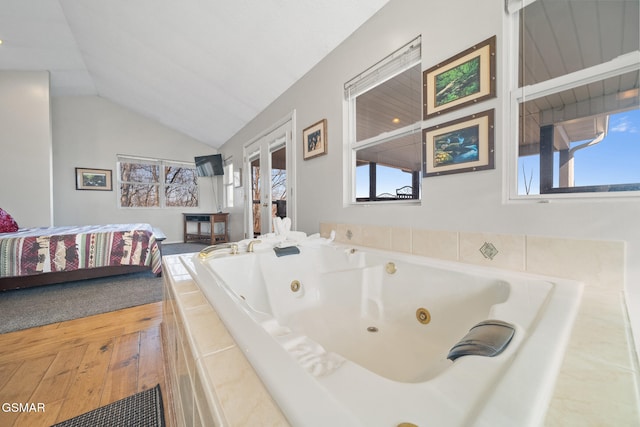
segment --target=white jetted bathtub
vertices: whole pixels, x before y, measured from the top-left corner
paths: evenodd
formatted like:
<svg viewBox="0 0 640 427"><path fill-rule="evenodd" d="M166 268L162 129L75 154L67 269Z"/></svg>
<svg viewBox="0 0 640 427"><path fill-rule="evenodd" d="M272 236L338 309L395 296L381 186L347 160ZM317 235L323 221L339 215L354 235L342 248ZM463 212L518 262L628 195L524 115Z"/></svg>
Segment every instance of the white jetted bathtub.
<svg viewBox="0 0 640 427"><path fill-rule="evenodd" d="M397 426L407 422L419 426L530 426L542 424L579 304L582 287L581 283L490 269L408 255L340 245L318 238L305 240L297 246L299 253L278 257L267 242L255 246L256 252L233 254L216 251L205 260L196 255L182 260L293 426ZM448 361L449 352L476 324L489 319L503 321L513 326L514 334L502 352L494 356L466 355Z"/></svg>

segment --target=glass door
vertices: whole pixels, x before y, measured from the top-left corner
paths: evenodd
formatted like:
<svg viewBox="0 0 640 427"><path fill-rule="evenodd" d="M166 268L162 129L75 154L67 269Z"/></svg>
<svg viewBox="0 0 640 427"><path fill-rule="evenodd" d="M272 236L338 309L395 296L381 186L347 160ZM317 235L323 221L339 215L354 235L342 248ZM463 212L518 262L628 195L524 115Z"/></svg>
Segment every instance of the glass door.
<svg viewBox="0 0 640 427"><path fill-rule="evenodd" d="M273 218L278 217L283 218L292 216L288 204L290 204L289 195L291 186L288 172L291 155L287 155L291 146L291 123L287 123L245 147L246 168L248 172L245 192L250 195L247 199L246 210L248 219L247 224L247 237L256 237L273 232Z"/></svg>
<svg viewBox="0 0 640 427"><path fill-rule="evenodd" d="M287 178L286 155L286 146L284 146L284 140L276 142L270 149L271 170L270 174L271 180L270 186L271 194L271 210L270 214L272 224L275 217L284 218L287 216ZM283 144L278 144L280 142Z"/></svg>
<svg viewBox="0 0 640 427"><path fill-rule="evenodd" d="M250 210L249 208L250 215L251 231L250 236L253 237L260 235L262 230L262 211L261 207L262 199L262 176L260 166L260 153L258 152L253 154L253 155L249 162L250 178L250 183L251 187L250 194Z"/></svg>

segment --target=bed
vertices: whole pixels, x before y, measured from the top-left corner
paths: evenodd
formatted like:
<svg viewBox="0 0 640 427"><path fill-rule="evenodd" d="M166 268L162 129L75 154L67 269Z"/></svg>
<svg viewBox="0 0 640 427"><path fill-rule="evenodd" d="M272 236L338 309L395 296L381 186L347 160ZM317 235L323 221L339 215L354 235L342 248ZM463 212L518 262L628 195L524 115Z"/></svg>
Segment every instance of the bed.
<svg viewBox="0 0 640 427"><path fill-rule="evenodd" d="M150 224L107 224L109 225L45 227L20 229L14 232L0 233L0 291L38 286L50 284L150 270L157 275L161 275L161 257L159 243Z"/></svg>

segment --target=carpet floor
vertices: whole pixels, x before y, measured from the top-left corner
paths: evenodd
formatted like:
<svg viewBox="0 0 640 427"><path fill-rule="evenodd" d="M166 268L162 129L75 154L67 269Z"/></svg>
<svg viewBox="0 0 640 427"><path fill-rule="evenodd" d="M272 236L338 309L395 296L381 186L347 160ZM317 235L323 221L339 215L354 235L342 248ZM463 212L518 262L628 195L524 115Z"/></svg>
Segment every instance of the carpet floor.
<svg viewBox="0 0 640 427"><path fill-rule="evenodd" d="M125 426L138 427L164 427L163 405L161 392L159 384L155 387L112 403L78 416L66 421L56 424L51 427L87 427L91 426L110 427L121 427Z"/></svg>
<svg viewBox="0 0 640 427"><path fill-rule="evenodd" d="M0 293L0 334L74 319L160 301L162 300L162 277L155 277L150 271L123 275L8 291ZM197 252L206 245L194 243L183 243L162 245L163 255Z"/></svg>

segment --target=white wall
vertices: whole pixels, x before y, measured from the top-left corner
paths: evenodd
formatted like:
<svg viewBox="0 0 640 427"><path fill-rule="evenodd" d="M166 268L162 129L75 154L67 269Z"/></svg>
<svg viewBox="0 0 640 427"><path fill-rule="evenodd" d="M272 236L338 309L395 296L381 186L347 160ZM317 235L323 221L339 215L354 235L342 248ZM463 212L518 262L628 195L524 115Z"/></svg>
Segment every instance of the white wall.
<svg viewBox="0 0 640 427"><path fill-rule="evenodd" d="M627 293L640 296L640 230L637 223L640 213L640 201L636 199L554 201L550 203L503 203L503 183L507 114L503 111L506 41L503 35L504 17L504 2L497 0L455 0L444 2L427 2L419 0L393 0L250 123L220 148L226 156L233 154L237 168L242 155L242 145L292 110L296 109L298 130L295 138L300 144L301 130L323 118L328 118L328 154L308 161L302 160L302 150L298 150L297 166L298 230L317 233L320 221L343 223L382 224L396 223L403 226L435 229L507 233L606 240L627 241ZM443 118L424 121L423 128L492 108L496 109L496 170L428 178L422 180L422 206L343 206L343 84L419 34L422 35L422 61L424 70L493 35L498 37L498 98L448 114Z"/></svg>
<svg viewBox="0 0 640 427"><path fill-rule="evenodd" d="M324 118L328 119L328 154L308 161L302 160L302 149L298 150L296 182L298 229L310 233L318 232L321 222L341 224L394 225L416 229L449 230L456 232L509 234L597 241L623 241L626 247L625 280L606 292L609 298L625 301L612 309L620 323L606 325L617 333L627 334L631 324L638 345L640 341L640 227L637 222L640 217L640 202L639 198L615 199L588 199L542 203L529 202L517 203L504 201L505 165L509 112L503 107L506 94L507 57L504 4L502 0L453 0L447 1L391 0L389 4L365 24L221 148L225 156L233 155L236 167L240 167L243 145L291 111L297 111L295 142L300 145L302 129ZM422 70L426 69L493 35L497 35L498 97L475 106L449 113L445 117L424 121L423 128L492 108L496 111L495 145L496 149L496 166L494 170L427 178L422 180L422 202L420 206L393 206L389 205L343 206L343 84L421 33L422 37ZM589 315L597 317L597 310L588 304ZM632 321L626 320L625 304ZM638 377L637 365L631 376Z"/></svg>
<svg viewBox="0 0 640 427"><path fill-rule="evenodd" d="M167 236L167 242L183 241L182 213L213 211L213 193L210 178L200 178L200 207L196 209L172 208L158 209L124 209L118 207L116 156L120 154L183 161L193 161L194 156L216 153L215 149L103 98L95 96L52 97L53 151L54 215L55 225L75 225L113 223L149 223L161 229ZM75 190L75 167L109 169L113 171L113 191L97 191Z"/></svg>
<svg viewBox="0 0 640 427"><path fill-rule="evenodd" d="M53 220L52 183L52 144L49 93L49 73L45 71L0 71L0 207L9 212L21 227L46 226L51 225Z"/></svg>
<svg viewBox="0 0 640 427"><path fill-rule="evenodd" d="M308 232L318 232L319 221L387 224L392 217L404 225L435 225L439 228L458 227L466 222L472 228L496 227L498 222L483 218L468 220L465 215L470 209L489 210L487 217L496 215L501 209L501 168L493 171L424 180L424 202L422 207L395 206L343 207L343 84L417 36L422 33L423 70L496 33L501 41L502 18L502 1L459 0L444 2L427 2L416 0L393 0L372 18L221 148L225 156L233 155L235 166L240 167L243 145L292 111L297 111L295 142L301 144L301 130L325 117L328 121L328 154L306 161L302 160L302 149L297 150L297 165L298 229ZM497 99L483 103L476 111L492 108L500 109L500 103ZM453 119L470 113L468 109L461 114L452 114L446 119ZM451 16L455 10L455 23L441 17ZM501 116L498 110L497 119L501 124Z"/></svg>

